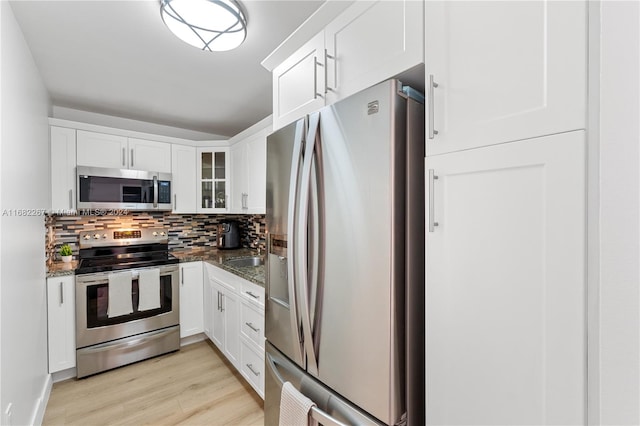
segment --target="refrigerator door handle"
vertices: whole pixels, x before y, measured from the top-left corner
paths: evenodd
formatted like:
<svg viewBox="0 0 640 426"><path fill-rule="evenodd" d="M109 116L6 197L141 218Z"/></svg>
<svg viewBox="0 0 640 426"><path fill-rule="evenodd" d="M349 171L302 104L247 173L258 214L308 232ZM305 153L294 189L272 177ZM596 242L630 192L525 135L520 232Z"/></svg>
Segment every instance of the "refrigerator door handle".
<svg viewBox="0 0 640 426"><path fill-rule="evenodd" d="M299 276L295 277L299 292L300 313L302 321L302 326L304 341L304 346L307 357L307 370L313 375L318 376L318 366L310 319L309 279L307 271L309 270L308 247L308 232L304 232L308 229L309 220L311 179L311 171L320 116L319 112L309 116L309 129L307 136L301 182L299 218L298 220L300 228L303 232L298 233L296 240L296 253L297 261L300 266Z"/></svg>
<svg viewBox="0 0 640 426"><path fill-rule="evenodd" d="M305 124L305 120L299 120L296 125L292 158L291 173L288 202L287 236L288 277L288 291L290 298L289 308L290 312L291 329L295 334L295 340L298 344L294 345L295 356L304 363L303 353L301 345L303 339L300 333L300 320L298 314L298 298L296 276L296 247L297 225L296 221L298 206L298 192L299 184L298 180L301 164Z"/></svg>

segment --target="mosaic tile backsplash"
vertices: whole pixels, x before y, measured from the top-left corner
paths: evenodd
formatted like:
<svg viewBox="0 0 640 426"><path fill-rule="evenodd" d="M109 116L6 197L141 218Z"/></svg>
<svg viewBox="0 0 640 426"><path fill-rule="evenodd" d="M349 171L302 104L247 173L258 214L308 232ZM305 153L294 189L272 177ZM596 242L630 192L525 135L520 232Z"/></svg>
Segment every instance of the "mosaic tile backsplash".
<svg viewBox="0 0 640 426"><path fill-rule="evenodd" d="M61 245L68 243L71 247L75 258L78 254L79 232L86 231L125 228L137 228L160 227L169 230L169 250L174 251L187 250L202 247L216 247L217 225L220 221L231 220L238 221L240 225L242 246L256 248L258 243L262 249L266 249L265 226L265 215L219 215L177 214L158 212L137 212L124 216L100 216L78 215L71 216L51 215L45 216L45 238L47 261L49 263L59 259L58 251ZM256 234L256 224L260 227L260 232Z"/></svg>

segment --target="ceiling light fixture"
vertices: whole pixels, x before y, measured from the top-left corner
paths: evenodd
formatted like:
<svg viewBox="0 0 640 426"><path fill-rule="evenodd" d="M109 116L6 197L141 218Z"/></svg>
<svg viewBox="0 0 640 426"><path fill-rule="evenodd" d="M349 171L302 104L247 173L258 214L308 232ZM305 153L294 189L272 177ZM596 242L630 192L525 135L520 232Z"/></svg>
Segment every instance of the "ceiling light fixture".
<svg viewBox="0 0 640 426"><path fill-rule="evenodd" d="M225 51L233 49L241 45L246 38L246 18L239 5L235 0L161 0L161 16L165 24L178 38L191 45L206 51Z"/></svg>

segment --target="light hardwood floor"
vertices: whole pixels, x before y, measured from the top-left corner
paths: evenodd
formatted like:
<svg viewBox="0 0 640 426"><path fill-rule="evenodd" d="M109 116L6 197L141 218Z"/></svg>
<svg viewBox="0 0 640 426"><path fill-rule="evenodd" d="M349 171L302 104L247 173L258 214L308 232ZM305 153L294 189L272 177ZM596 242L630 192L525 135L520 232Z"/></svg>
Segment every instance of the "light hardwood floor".
<svg viewBox="0 0 640 426"><path fill-rule="evenodd" d="M183 347L180 351L79 380L74 379L54 384L44 417L43 425L243 425L263 425L263 401L210 342L204 341Z"/></svg>

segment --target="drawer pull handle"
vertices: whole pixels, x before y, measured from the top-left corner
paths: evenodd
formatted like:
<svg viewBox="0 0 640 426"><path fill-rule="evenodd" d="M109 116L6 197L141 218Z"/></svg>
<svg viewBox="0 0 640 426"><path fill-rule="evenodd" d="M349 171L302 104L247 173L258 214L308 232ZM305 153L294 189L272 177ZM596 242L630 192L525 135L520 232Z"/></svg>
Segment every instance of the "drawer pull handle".
<svg viewBox="0 0 640 426"><path fill-rule="evenodd" d="M256 372L253 368L252 364L246 364L247 368L256 376L259 376L260 374L260 372Z"/></svg>
<svg viewBox="0 0 640 426"><path fill-rule="evenodd" d="M250 296L255 299L260 299L260 296L256 295L250 291L246 291L246 293Z"/></svg>
<svg viewBox="0 0 640 426"><path fill-rule="evenodd" d="M260 330L259 328L255 328L252 323L246 322L245 323L246 325L255 332L259 332Z"/></svg>

